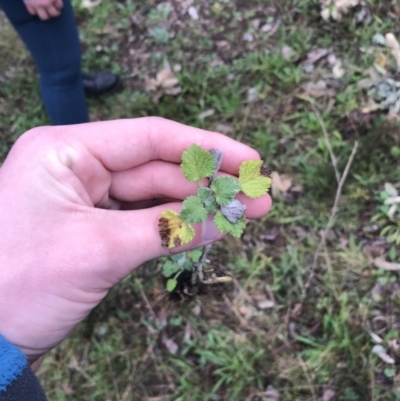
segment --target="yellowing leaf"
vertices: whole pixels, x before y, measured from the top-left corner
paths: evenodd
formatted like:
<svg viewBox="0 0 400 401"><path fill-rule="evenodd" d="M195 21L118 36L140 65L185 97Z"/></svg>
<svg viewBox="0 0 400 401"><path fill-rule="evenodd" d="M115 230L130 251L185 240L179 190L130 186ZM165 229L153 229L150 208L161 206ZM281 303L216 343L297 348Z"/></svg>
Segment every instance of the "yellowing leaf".
<svg viewBox="0 0 400 401"><path fill-rule="evenodd" d="M195 231L192 226L181 219L177 213L171 210L165 210L160 216L158 224L159 232L162 242L162 246L165 247L172 248L186 244L193 240L195 235Z"/></svg>
<svg viewBox="0 0 400 401"><path fill-rule="evenodd" d="M257 198L265 195L268 191L271 185L271 179L269 176L269 172L265 170L262 166L263 162L260 160L250 160L242 163L239 170L239 182L241 189L248 197L253 198Z"/></svg>

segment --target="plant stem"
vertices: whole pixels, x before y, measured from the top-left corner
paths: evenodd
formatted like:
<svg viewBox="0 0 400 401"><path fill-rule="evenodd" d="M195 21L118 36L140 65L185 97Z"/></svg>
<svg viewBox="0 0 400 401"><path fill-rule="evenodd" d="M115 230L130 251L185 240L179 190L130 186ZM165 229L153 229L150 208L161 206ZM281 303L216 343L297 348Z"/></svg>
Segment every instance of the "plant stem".
<svg viewBox="0 0 400 401"><path fill-rule="evenodd" d="M195 270L193 270L192 277L192 284L196 283L197 277L202 282L204 281L203 266L203 264L208 264L209 262L207 258L207 257L210 252L212 248L212 244L210 244L203 247L201 256L199 260L195 265Z"/></svg>

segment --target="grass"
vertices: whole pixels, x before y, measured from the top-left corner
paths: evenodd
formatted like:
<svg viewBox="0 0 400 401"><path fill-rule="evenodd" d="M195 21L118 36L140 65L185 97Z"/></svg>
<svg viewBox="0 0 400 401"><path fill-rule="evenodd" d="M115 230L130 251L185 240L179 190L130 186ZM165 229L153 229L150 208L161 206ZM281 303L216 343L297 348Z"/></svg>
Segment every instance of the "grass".
<svg viewBox="0 0 400 401"><path fill-rule="evenodd" d="M258 400L301 400L386 401L400 400L400 353L390 350L397 364L389 365L370 352L375 344L369 330L381 337L387 349L389 340L400 341L398 330L400 299L399 274L375 268L365 255L364 246L384 242L386 259L398 262L400 250L379 233L389 223L382 213L381 191L385 182L400 182L398 125L383 115L369 120L355 111L367 102L365 93L356 85L374 61L374 56L359 49L370 48L372 36L378 32L400 34L394 17L400 12L391 1L368 2L372 17L370 24L356 22L353 12L345 16L342 22L323 22L317 0L251 1L194 1L200 20L190 19L185 2L172 1L167 3L151 0L103 2L91 11L82 8L78 1L74 2L84 50L83 66L87 70L111 70L124 76L125 89L112 97L89 100L92 120L158 115L207 129L221 131L256 148L272 170L291 175L298 190L276 195L271 213L264 220L250 223L242 240L228 239L217 245L211 257L215 265L228 270L235 276L233 284L218 285L190 302L173 302L166 294L159 261L148 263L123 280L63 344L48 355L38 373L50 400L191 400ZM35 70L27 53L8 25L0 27L0 71L0 152L3 158L16 138L32 126L48 123L39 99ZM310 73L304 70L304 59L315 48L329 48L342 60L347 74L337 82L333 94L314 99L338 159L338 170L342 173L356 140L361 142L342 192L337 217L327 239L326 247L317 254L322 231L327 225L337 189L335 174L320 121L304 93L303 84L329 79L331 67L323 60ZM176 68L182 92L176 96L163 95L157 102L144 89L144 80L155 75L166 59ZM273 36L260 29L261 25L280 23ZM294 57L285 60L281 49L290 45ZM201 120L199 113L212 109L213 115ZM259 307L264 300L273 300L272 308ZM252 33L252 41L242 40L245 33ZM336 398L327 398L331 390Z"/></svg>

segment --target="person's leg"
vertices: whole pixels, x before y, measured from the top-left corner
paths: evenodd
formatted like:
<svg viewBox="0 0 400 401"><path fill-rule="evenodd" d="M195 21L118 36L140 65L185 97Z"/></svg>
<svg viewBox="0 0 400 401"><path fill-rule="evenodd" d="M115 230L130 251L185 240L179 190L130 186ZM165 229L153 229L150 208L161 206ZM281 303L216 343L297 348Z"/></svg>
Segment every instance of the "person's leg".
<svg viewBox="0 0 400 401"><path fill-rule="evenodd" d="M5 13L30 51L38 68L40 76L40 83L42 98L47 112L54 125L61 125L83 123L89 120L80 67L81 53L79 38L76 24L70 0L64 0L64 6L60 16L46 21L41 21L38 17L30 15L27 11L24 4L21 0L0 0L0 7Z"/></svg>

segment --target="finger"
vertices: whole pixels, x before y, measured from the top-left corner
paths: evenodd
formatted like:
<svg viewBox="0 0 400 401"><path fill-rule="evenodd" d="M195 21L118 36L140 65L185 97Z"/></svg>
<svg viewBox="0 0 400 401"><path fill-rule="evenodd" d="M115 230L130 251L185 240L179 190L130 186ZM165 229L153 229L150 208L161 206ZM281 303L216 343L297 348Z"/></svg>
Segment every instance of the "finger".
<svg viewBox="0 0 400 401"><path fill-rule="evenodd" d="M47 12L45 8L41 7L38 7L36 10L36 12L38 16L41 20L48 20L50 17Z"/></svg>
<svg viewBox="0 0 400 401"><path fill-rule="evenodd" d="M183 200L192 195L197 194L198 184L187 181L184 176L178 164L157 161L153 161L129 170L113 173L110 191L110 196L118 201L129 202L135 202L154 199L155 198L169 198L179 200ZM271 200L269 195L256 199L250 199L241 193L236 197L247 206L246 215L249 218L259 218L265 215L269 210L271 206Z"/></svg>
<svg viewBox="0 0 400 401"><path fill-rule="evenodd" d="M61 0L55 0L54 3L54 7L55 7L59 10L61 10L63 7L63 1Z"/></svg>
<svg viewBox="0 0 400 401"><path fill-rule="evenodd" d="M89 152L99 159L106 168L112 171L122 171L147 162L151 160L163 160L180 164L182 152L195 143L208 150L214 148L222 150L224 154L221 170L236 175L242 161L250 159L259 159L258 153L249 147L221 134L207 131L183 125L172 121L154 117L145 118L118 120L60 127L54 127L51 132L55 137L71 145L74 150L83 144ZM73 159L76 164L77 160L74 153Z"/></svg>
<svg viewBox="0 0 400 401"><path fill-rule="evenodd" d="M47 6L46 10L48 15L52 18L59 16L61 12L60 11L60 10L55 7L51 5L49 6Z"/></svg>
<svg viewBox="0 0 400 401"><path fill-rule="evenodd" d="M36 11L35 7L34 7L28 3L26 2L24 3L26 7L28 12L32 15L36 15Z"/></svg>

